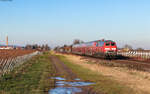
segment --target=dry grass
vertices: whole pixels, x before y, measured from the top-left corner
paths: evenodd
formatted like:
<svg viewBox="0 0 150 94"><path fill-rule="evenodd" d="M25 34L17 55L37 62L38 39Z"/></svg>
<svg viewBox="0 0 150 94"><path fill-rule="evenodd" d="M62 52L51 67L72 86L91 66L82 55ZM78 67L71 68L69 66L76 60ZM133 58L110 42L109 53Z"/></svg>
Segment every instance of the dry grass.
<svg viewBox="0 0 150 94"><path fill-rule="evenodd" d="M65 56L75 64L81 65L82 67L87 68L91 70L101 74L108 77L121 83L135 90L136 92L136 94L150 94L150 73L138 71L126 69L127 68L113 67L109 67L98 64L90 63L86 62L88 61L84 59L81 59L81 56L69 55L63 55Z"/></svg>

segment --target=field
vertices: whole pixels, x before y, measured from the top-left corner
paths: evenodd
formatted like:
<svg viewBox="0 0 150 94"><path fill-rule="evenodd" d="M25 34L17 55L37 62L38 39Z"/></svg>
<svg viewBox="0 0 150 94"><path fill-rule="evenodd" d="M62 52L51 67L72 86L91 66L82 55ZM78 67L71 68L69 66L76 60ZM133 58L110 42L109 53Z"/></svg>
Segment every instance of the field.
<svg viewBox="0 0 150 94"><path fill-rule="evenodd" d="M66 92L71 92L74 94L129 94L150 94L150 90L149 86L150 82L150 77L149 70L145 65L143 66L138 63L145 64L145 61L144 63L135 61L123 60L105 60L91 57L68 54L66 54L56 53L52 51L50 52L44 52L39 54L35 54L33 55L29 58L25 58L24 63L22 63L18 66L13 68L13 70L9 71L9 72L2 75L0 79L0 93L7 94L48 94L46 93L53 94L66 94ZM17 57L21 57L28 56L31 54L36 53L38 52L32 51L28 51L26 52L21 52L23 53L15 56ZM141 66L143 68L138 68L137 66ZM18 52L19 54L19 49ZM11 52L10 50L9 53Z"/></svg>
<svg viewBox="0 0 150 94"><path fill-rule="evenodd" d="M108 94L149 94L150 92L150 87L149 89L150 80L149 82L150 77L150 73L149 75L150 69L149 71L150 66L149 62L142 61L126 60L107 60L96 58L91 57L74 55L70 54L64 54L56 53L61 60L69 67L73 70L73 72L77 74L80 77L85 80L90 81L96 82L96 83L92 89L93 90L97 93L99 94L101 92ZM88 93L91 94L93 93Z"/></svg>
<svg viewBox="0 0 150 94"><path fill-rule="evenodd" d="M34 55L38 53L39 52L37 52L34 50L0 50L0 76L12 70L13 70L13 68L20 65L24 62L30 58Z"/></svg>
<svg viewBox="0 0 150 94"><path fill-rule="evenodd" d="M48 92L49 88L53 88L54 82L53 80L49 80L49 77L53 75L55 71L54 71L53 67L50 62L49 59L49 55L48 53L44 53L44 54L36 56L35 56L20 66L15 68L13 71L7 74L3 75L0 79L0 94L46 94L44 93Z"/></svg>
<svg viewBox="0 0 150 94"><path fill-rule="evenodd" d="M18 56L21 56L32 53L36 50L0 50L0 59L3 59L14 58Z"/></svg>

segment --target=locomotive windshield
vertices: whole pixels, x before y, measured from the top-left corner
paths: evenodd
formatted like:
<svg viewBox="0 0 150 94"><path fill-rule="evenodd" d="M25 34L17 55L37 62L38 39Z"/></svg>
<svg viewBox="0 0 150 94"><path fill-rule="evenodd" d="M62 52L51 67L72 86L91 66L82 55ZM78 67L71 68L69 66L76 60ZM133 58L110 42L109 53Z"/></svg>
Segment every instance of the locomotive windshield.
<svg viewBox="0 0 150 94"><path fill-rule="evenodd" d="M113 42L112 41L111 46L115 46L115 43Z"/></svg>
<svg viewBox="0 0 150 94"><path fill-rule="evenodd" d="M105 46L115 46L116 45L115 42L107 42L106 41Z"/></svg>
<svg viewBox="0 0 150 94"><path fill-rule="evenodd" d="M110 46L110 42L106 42L105 46L106 44L106 46Z"/></svg>

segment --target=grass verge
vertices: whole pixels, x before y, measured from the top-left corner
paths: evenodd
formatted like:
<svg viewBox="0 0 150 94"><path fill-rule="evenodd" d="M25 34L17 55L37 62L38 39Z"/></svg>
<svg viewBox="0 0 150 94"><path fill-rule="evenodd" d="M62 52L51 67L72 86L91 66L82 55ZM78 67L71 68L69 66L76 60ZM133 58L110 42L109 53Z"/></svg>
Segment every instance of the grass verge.
<svg viewBox="0 0 150 94"><path fill-rule="evenodd" d="M65 57L61 55L57 55L61 61L62 60L68 67L70 67L73 71L74 72L78 75L78 77L82 79L82 80L89 81L97 83L93 85L93 90L98 93L100 92L100 94L101 94L101 92L105 94L136 94L133 90L116 81L111 79L110 77L107 77L99 74L92 71L87 68L83 68L82 66L75 64L70 61Z"/></svg>
<svg viewBox="0 0 150 94"><path fill-rule="evenodd" d="M0 78L0 94L43 94L49 90L49 89L53 87L54 83L54 81L50 79L50 75L51 76L55 75L54 69L50 62L49 57L50 54L47 52L40 55L36 56L29 60L19 67L15 68L13 71L8 74L5 75Z"/></svg>

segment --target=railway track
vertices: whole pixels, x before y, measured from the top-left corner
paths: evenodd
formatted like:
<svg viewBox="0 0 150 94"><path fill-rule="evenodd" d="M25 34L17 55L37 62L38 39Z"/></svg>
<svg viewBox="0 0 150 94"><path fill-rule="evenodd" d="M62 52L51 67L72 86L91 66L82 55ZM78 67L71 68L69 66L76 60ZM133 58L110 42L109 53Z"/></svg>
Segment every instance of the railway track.
<svg viewBox="0 0 150 94"><path fill-rule="evenodd" d="M144 71L150 72L150 63L148 62L137 61L131 60L112 60L117 63L126 65L128 68L133 69Z"/></svg>
<svg viewBox="0 0 150 94"><path fill-rule="evenodd" d="M126 67L130 69L142 71L150 72L150 61L141 61L129 59L116 59L108 60L100 58L88 56L81 56L81 59L84 59L88 62L99 64L106 66L115 67ZM73 55L75 54L70 54ZM76 56L78 56L77 54Z"/></svg>

